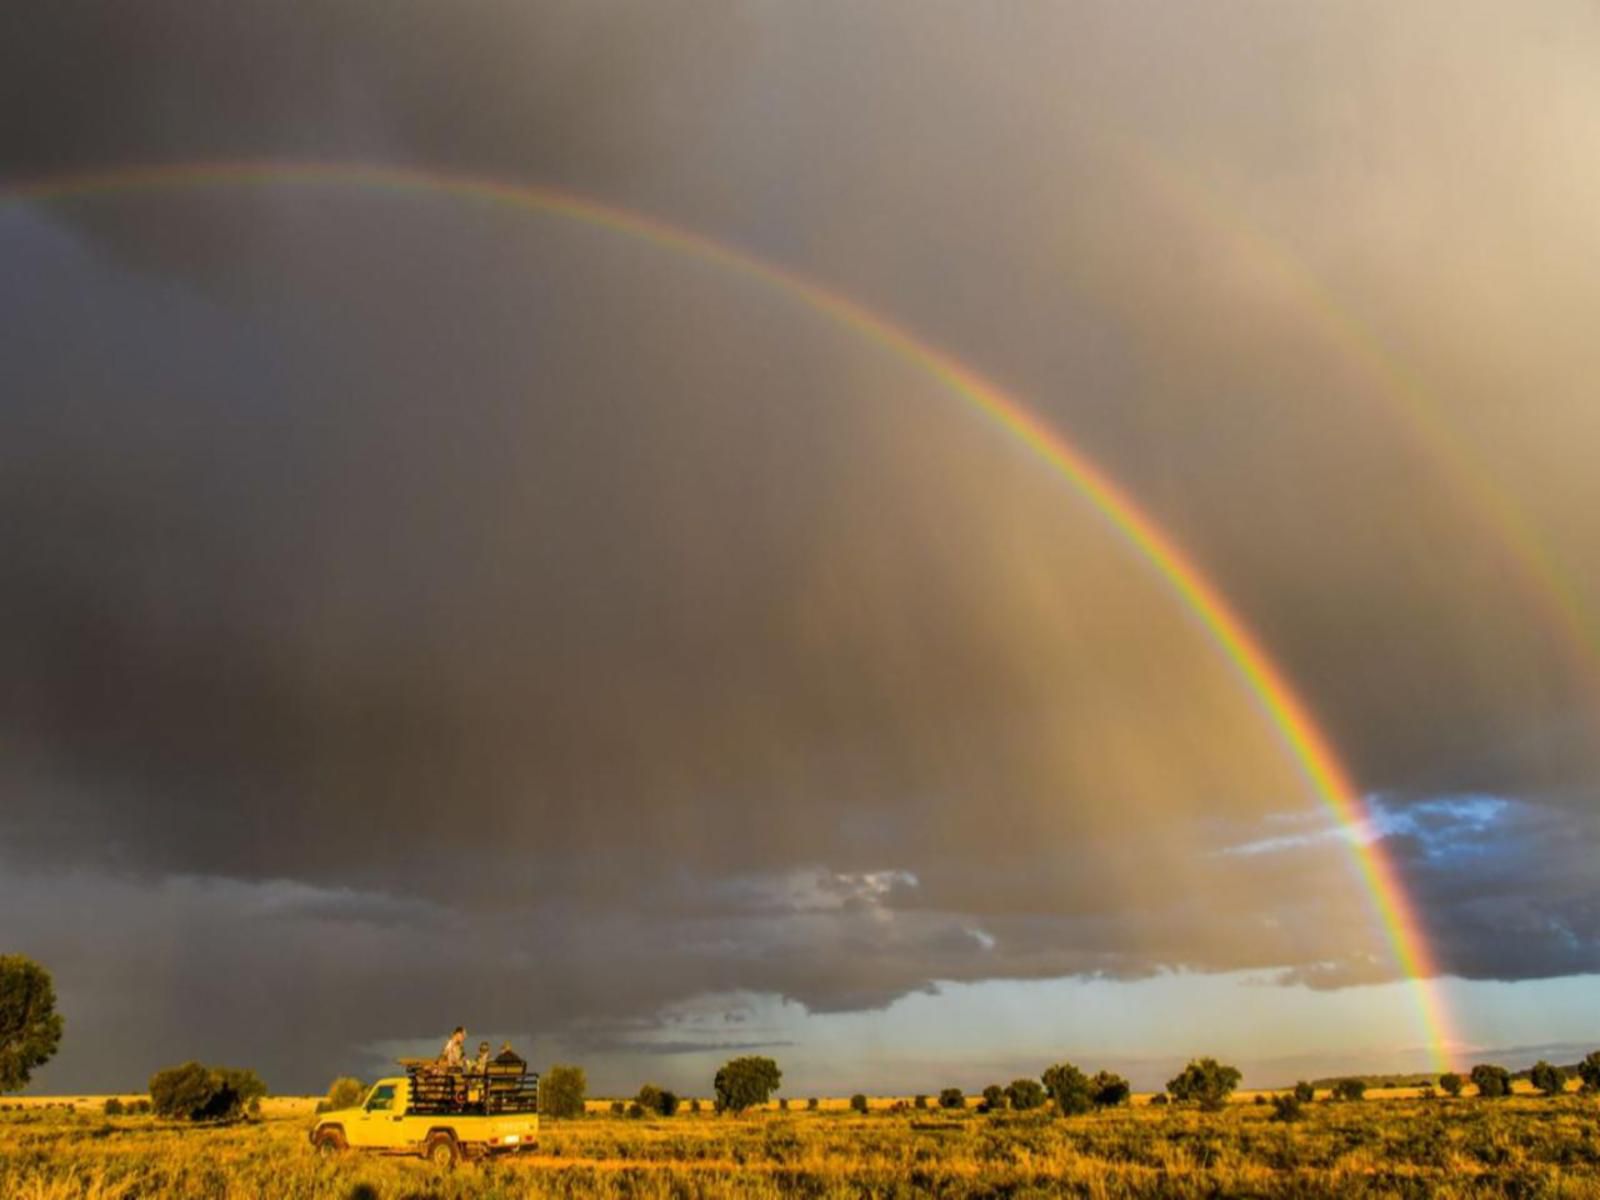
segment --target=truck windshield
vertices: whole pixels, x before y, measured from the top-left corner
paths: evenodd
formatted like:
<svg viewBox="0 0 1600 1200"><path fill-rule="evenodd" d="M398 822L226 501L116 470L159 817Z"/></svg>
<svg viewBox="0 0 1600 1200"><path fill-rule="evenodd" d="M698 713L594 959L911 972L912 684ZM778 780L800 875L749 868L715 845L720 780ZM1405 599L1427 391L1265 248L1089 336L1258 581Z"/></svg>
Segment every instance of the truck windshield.
<svg viewBox="0 0 1600 1200"><path fill-rule="evenodd" d="M392 1110L394 1103L395 1089L393 1085L381 1085L374 1088L368 1099L366 1106L367 1111L383 1111Z"/></svg>

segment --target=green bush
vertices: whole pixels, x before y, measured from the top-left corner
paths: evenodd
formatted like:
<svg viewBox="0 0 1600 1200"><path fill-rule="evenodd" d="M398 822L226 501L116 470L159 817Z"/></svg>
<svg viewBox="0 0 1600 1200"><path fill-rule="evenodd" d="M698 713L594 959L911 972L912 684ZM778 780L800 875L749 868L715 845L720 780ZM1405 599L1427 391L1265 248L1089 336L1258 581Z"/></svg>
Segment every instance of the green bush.
<svg viewBox="0 0 1600 1200"><path fill-rule="evenodd" d="M1566 1085L1566 1076L1564 1071L1542 1059L1532 1067L1529 1077L1534 1088L1546 1096L1555 1096L1564 1093Z"/></svg>
<svg viewBox="0 0 1600 1200"><path fill-rule="evenodd" d="M1358 1101L1363 1100L1367 1086L1365 1080L1358 1077L1348 1077L1337 1080L1333 1085L1332 1094L1335 1099L1346 1101Z"/></svg>
<svg viewBox="0 0 1600 1200"><path fill-rule="evenodd" d="M1293 1093L1273 1095L1271 1102L1274 1110L1271 1119L1282 1122L1295 1122L1303 1119L1303 1104L1298 1087Z"/></svg>
<svg viewBox="0 0 1600 1200"><path fill-rule="evenodd" d="M1591 1093L1600 1091L1600 1050L1589 1053L1582 1062L1578 1065L1577 1072L1582 1082L1583 1091Z"/></svg>
<svg viewBox="0 0 1600 1200"><path fill-rule="evenodd" d="M1234 1067L1217 1062L1214 1058L1207 1057L1191 1061L1181 1073L1167 1083L1167 1090L1177 1102L1195 1102L1203 1111L1216 1111L1222 1109L1242 1078L1240 1072Z"/></svg>
<svg viewBox="0 0 1600 1200"><path fill-rule="evenodd" d="M961 1089L956 1087L949 1087L941 1090L938 1099L940 1109L950 1110L961 1109L965 1107L965 1098Z"/></svg>
<svg viewBox="0 0 1600 1200"><path fill-rule="evenodd" d="M538 1103L540 1115L561 1119L577 1118L584 1115L587 1086L586 1071L580 1066L556 1064L551 1066L539 1080Z"/></svg>
<svg viewBox="0 0 1600 1200"><path fill-rule="evenodd" d="M106 1116L116 1116L123 1115L125 1111L125 1107L121 1099L117 1097L110 1097L104 1102L103 1111Z"/></svg>
<svg viewBox="0 0 1600 1200"><path fill-rule="evenodd" d="M860 1093L856 1093L850 1097L849 1103L850 1109L858 1113L863 1114L868 1113L868 1101L866 1096Z"/></svg>
<svg viewBox="0 0 1600 1200"><path fill-rule="evenodd" d="M1293 1088L1293 1097L1302 1104L1312 1103L1315 1098L1315 1088L1309 1081L1298 1081Z"/></svg>
<svg viewBox="0 0 1600 1200"><path fill-rule="evenodd" d="M1479 1096L1485 1098L1503 1098L1511 1094L1511 1075L1505 1068L1492 1064L1480 1064L1472 1068L1470 1079L1477 1088Z"/></svg>
<svg viewBox="0 0 1600 1200"><path fill-rule="evenodd" d="M764 1105L781 1085L781 1072L774 1059L758 1056L746 1056L729 1061L715 1074L714 1087L719 1109L740 1113L753 1107Z"/></svg>
<svg viewBox="0 0 1600 1200"><path fill-rule="evenodd" d="M253 1070L223 1067L209 1068L197 1062L191 1062L156 1072L150 1080L151 1103L155 1113L164 1117L197 1121L237 1119L242 1113L259 1111L259 1101L266 1093L266 1087Z"/></svg>
<svg viewBox="0 0 1600 1200"><path fill-rule="evenodd" d="M1042 1080L1048 1096L1053 1100L1059 1112L1064 1116L1084 1113L1089 1111L1093 1103L1089 1080L1074 1064L1063 1062L1050 1067L1042 1074Z"/></svg>
<svg viewBox="0 0 1600 1200"><path fill-rule="evenodd" d="M324 1099L317 1103L316 1112L321 1113L355 1107L360 1104L367 1090L367 1085L358 1079L351 1077L338 1077L331 1083Z"/></svg>
<svg viewBox="0 0 1600 1200"><path fill-rule="evenodd" d="M1095 1107L1102 1108L1117 1107L1127 1103L1132 1092L1129 1083L1125 1078L1110 1072L1101 1070L1088 1080L1088 1084L1091 1100Z"/></svg>
<svg viewBox="0 0 1600 1200"><path fill-rule="evenodd" d="M916 1094L913 1099L913 1108L920 1111L929 1109L929 1097L925 1094Z"/></svg>
<svg viewBox="0 0 1600 1200"><path fill-rule="evenodd" d="M978 1111L984 1113L991 1113L1004 1110L1007 1104L1006 1093L999 1085L991 1084L983 1089Z"/></svg>
<svg viewBox="0 0 1600 1200"><path fill-rule="evenodd" d="M1459 1097L1463 1091L1464 1083L1462 1076L1454 1072L1446 1072L1439 1077L1438 1084L1441 1091L1452 1097Z"/></svg>
<svg viewBox="0 0 1600 1200"><path fill-rule="evenodd" d="M1041 1083L1030 1078L1022 1078L1013 1081L1005 1090L1006 1097L1011 1107L1018 1111L1028 1111L1042 1106L1046 1099L1045 1091Z"/></svg>

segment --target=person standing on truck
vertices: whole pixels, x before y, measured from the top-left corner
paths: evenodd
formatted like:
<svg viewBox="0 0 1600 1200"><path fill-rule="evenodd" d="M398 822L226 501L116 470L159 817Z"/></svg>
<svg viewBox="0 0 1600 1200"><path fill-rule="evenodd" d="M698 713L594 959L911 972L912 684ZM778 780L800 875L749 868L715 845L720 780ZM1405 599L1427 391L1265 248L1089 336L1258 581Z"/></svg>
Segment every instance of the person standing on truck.
<svg viewBox="0 0 1600 1200"><path fill-rule="evenodd" d="M447 1039L442 1048L439 1058L440 1067L450 1070L458 1070L463 1066L465 1032L464 1027L458 1026Z"/></svg>

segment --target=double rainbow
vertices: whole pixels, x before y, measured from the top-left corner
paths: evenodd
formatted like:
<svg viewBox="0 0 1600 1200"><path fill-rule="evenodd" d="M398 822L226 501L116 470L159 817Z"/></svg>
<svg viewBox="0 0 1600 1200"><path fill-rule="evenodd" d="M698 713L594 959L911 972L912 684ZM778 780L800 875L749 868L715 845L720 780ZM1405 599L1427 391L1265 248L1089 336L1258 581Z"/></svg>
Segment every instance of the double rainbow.
<svg viewBox="0 0 1600 1200"><path fill-rule="evenodd" d="M43 179L0 187L0 201L43 201L203 186L235 186L289 181L432 193L576 221L691 257L783 294L932 376L958 398L1023 445L1070 486L1173 591L1235 671L1323 807L1346 832L1351 853L1398 969L1411 982L1424 1036L1437 1066L1447 1066L1452 1041L1446 1014L1432 982L1437 973L1420 921L1379 841L1371 837L1370 812L1301 697L1220 592L1150 515L1101 469L1044 420L973 369L880 314L801 275L708 237L562 190L487 179L385 166L291 162L236 162L140 167Z"/></svg>

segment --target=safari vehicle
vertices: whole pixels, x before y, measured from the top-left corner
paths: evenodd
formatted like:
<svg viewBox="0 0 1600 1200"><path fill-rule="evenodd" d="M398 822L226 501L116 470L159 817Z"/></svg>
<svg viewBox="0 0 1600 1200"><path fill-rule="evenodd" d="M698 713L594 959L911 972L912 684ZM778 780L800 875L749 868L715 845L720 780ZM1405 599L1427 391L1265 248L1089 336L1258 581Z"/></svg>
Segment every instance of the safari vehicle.
<svg viewBox="0 0 1600 1200"><path fill-rule="evenodd" d="M486 1071L443 1068L433 1060L400 1059L405 1075L378 1080L359 1106L320 1114L309 1137L320 1153L336 1153L349 1149L389 1154L420 1155L439 1166L452 1166L462 1158L516 1152L535 1145L538 1128L538 1075L528 1072L521 1060L490 1063Z"/></svg>

